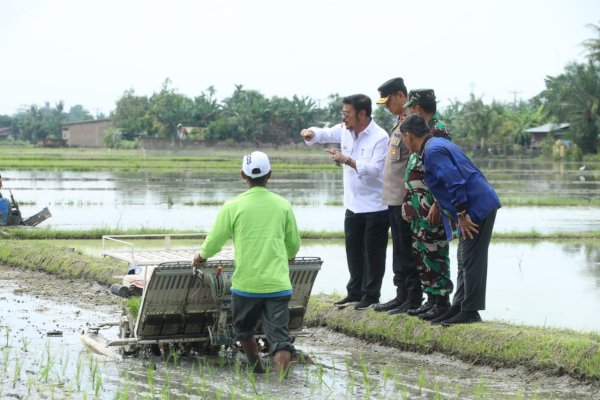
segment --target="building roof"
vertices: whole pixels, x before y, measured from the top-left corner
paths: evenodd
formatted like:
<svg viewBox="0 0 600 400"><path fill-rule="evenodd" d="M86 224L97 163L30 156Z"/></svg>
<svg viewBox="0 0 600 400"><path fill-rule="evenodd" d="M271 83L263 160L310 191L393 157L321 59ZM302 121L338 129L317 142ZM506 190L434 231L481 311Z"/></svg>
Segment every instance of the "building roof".
<svg viewBox="0 0 600 400"><path fill-rule="evenodd" d="M548 133L552 132L565 130L569 128L571 124L565 123L559 123L557 124L553 123L549 123L544 125L532 128L525 130L525 132L534 133Z"/></svg>
<svg viewBox="0 0 600 400"><path fill-rule="evenodd" d="M62 126L69 126L74 125L89 124L105 122L110 122L110 119L95 119L93 120L88 120L75 122L63 123Z"/></svg>

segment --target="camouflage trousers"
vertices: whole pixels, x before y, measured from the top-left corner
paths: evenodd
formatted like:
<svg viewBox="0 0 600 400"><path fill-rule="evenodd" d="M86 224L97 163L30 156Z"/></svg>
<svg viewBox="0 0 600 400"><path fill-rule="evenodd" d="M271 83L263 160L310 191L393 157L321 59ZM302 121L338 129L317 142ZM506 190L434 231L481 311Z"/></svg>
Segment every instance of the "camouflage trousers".
<svg viewBox="0 0 600 400"><path fill-rule="evenodd" d="M435 226L430 225L425 218L417 218L411 220L412 236L412 251L417 263L417 267L423 288L424 292L433 295L439 295L443 296L451 294L454 288L450 276L449 242L446 239L445 230L443 224Z"/></svg>

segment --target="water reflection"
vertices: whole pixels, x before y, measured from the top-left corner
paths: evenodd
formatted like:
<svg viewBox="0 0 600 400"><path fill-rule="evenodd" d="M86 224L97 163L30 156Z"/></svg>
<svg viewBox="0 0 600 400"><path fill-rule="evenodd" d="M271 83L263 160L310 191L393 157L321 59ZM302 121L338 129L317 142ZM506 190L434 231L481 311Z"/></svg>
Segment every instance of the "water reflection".
<svg viewBox="0 0 600 400"><path fill-rule="evenodd" d="M492 241L489 252L488 284L487 291L487 309L482 313L483 319L495 319L530 325L600 331L600 319L590 317L596 314L600 306L600 245L596 243L569 241L560 243L555 241ZM348 277L343 243L338 242L316 243L304 242L301 251L303 255L319 256L325 261L314 285L314 292L346 294L345 287ZM382 300L391 299L395 294L395 289L392 283L391 261L388 257L382 292ZM451 270L452 280L456 279L456 252L455 243L451 244ZM387 254L391 254L390 247Z"/></svg>
<svg viewBox="0 0 600 400"><path fill-rule="evenodd" d="M487 289L487 308L482 314L484 319L495 319L531 325L567 328L600 332L600 319L593 317L600 308L600 244L593 241L554 241L492 240L489 252L488 284ZM342 240L304 240L298 256L319 256L325 261L314 283L313 293L335 293L346 295L345 286L349 277L347 268L344 244ZM74 247L90 255L99 256L102 250L101 240L50 240L52 245ZM391 245L388 250L381 300L388 300L396 294L392 281ZM174 242L173 246L188 248L199 247L201 241L185 239ZM451 242L451 279L456 280L456 243ZM154 241L141 241L136 247L161 247Z"/></svg>
<svg viewBox="0 0 600 400"><path fill-rule="evenodd" d="M23 202L22 209L24 215L30 215L47 205L54 216L43 225L63 229L155 227L169 229L209 229L214 220L220 203L245 190L244 183L236 174L221 172L185 171L155 172L144 171L122 172L26 171L4 171L6 187L12 189L17 200ZM341 203L343 189L339 170L332 172L289 172L275 173L270 188L293 203L301 230L342 231L344 208L337 204ZM600 228L600 207L505 207L497 215L495 232L536 230L540 232L596 230ZM582 172L573 170L562 179L550 174L541 177L538 171L526 171L531 181L521 176L506 178L497 177L496 185L520 193L518 186L527 185L526 190L540 191L544 194L563 192L577 186L579 182L573 183L569 174ZM595 189L587 188L585 195L592 196ZM590 175L594 180L596 187L600 178ZM500 174L504 173L500 168L491 174Z"/></svg>

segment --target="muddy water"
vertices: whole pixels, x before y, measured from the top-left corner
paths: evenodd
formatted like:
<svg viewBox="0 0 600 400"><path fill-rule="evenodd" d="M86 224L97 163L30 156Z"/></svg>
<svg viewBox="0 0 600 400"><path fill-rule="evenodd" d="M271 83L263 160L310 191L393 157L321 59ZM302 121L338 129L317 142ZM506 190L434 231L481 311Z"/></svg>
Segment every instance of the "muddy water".
<svg viewBox="0 0 600 400"><path fill-rule="evenodd" d="M422 356L370 344L322 329L307 331L307 336L298 338L296 346L312 356L314 363L309 365L295 364L288 379L282 382L274 374L254 376L254 381L239 365L221 365L217 358L198 359L190 357L168 362L162 358L142 358L118 359L92 355L84 350L79 340L80 332L91 325L116 319L120 311L119 299L106 294L104 288L81 281L61 281L41 273L24 272L0 267L0 399L21 398L98 398L102 399L125 398L197 399L204 398L247 398L300 399L313 398L352 399L445 398L478 399L529 398L582 399L594 398L598 388L581 385L566 378L550 378L517 370L495 370L463 364L448 357L435 355ZM47 336L52 332L61 336ZM109 330L104 335L115 334Z"/></svg>
<svg viewBox="0 0 600 400"><path fill-rule="evenodd" d="M3 171L5 186L12 189L17 200L23 201L22 210L26 217L47 205L54 216L43 225L61 229L116 228L139 228L192 229L205 230L210 228L223 201L244 190L244 184L237 174L194 171L160 172L136 172L12 171ZM281 171L275 174L270 183L270 188L293 202L300 229L307 230L343 231L343 206L328 205L341 203L343 190L341 178L338 169L331 172L303 173ZM598 171L554 170L550 165L548 170L536 170L531 166L490 165L488 176L501 195L534 196L565 196L589 198L600 196L600 175ZM593 230L600 228L600 207L505 207L498 212L495 228L496 232L536 230L540 232Z"/></svg>

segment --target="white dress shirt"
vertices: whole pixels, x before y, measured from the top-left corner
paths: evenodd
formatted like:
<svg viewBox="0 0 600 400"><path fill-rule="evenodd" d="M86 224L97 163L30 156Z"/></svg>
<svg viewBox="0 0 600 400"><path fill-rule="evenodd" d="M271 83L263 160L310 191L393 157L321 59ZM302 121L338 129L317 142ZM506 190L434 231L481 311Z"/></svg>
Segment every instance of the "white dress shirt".
<svg viewBox="0 0 600 400"><path fill-rule="evenodd" d="M384 163L388 149L389 137L385 130L378 126L372 119L366 129L359 134L358 139L353 131L347 129L343 123L330 128L318 128L314 127L308 128L315 134L313 139L304 141L309 145L317 143L340 143L341 151L344 155L353 159L356 163L356 169L343 164L344 207L355 213L378 212L388 208L382 201Z"/></svg>

